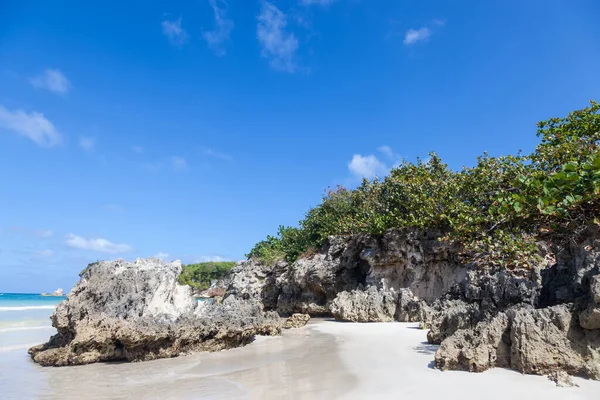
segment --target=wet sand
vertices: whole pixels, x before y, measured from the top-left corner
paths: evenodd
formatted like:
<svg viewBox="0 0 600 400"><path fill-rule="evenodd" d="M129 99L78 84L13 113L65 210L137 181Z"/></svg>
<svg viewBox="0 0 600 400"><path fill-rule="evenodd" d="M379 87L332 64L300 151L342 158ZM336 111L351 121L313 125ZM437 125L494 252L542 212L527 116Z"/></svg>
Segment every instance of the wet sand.
<svg viewBox="0 0 600 400"><path fill-rule="evenodd" d="M282 399L361 399L370 398L389 399L408 398L431 399L509 399L542 398L546 400L597 399L600 392L600 382L575 379L580 388L558 388L545 377L523 375L513 371L497 369L480 374L451 371L443 372L431 368L436 347L425 343L426 332L417 329L415 324L394 323L380 324L353 324L328 321L312 321L306 328L286 331L282 337L260 337L249 346L216 353L204 353L171 359L140 363L114 363L62 368L43 368L32 363L22 352L10 354L10 359L3 357L0 363L1 379L11 384L0 384L3 399Z"/></svg>

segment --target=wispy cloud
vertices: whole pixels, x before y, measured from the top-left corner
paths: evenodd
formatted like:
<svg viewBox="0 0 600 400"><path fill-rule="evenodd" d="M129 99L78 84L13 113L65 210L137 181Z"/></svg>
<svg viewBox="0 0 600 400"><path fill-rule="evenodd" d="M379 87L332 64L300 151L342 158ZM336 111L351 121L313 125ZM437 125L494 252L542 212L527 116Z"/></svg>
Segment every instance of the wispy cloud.
<svg viewBox="0 0 600 400"><path fill-rule="evenodd" d="M403 43L407 46L411 46L421 42L427 42L432 37L433 33L445 25L445 19L435 19L428 23L427 25L417 29L411 29L407 30L404 34L404 38Z"/></svg>
<svg viewBox="0 0 600 400"><path fill-rule="evenodd" d="M178 170L186 170L190 167L189 166L185 158L176 156L172 156L170 159L171 165L173 169Z"/></svg>
<svg viewBox="0 0 600 400"><path fill-rule="evenodd" d="M421 42L428 40L431 35L431 31L428 27L423 27L418 29L410 29L406 32L405 37L403 43L406 45L412 45L416 43Z"/></svg>
<svg viewBox="0 0 600 400"><path fill-rule="evenodd" d="M293 33L286 30L287 22L287 16L273 4L263 0L260 14L257 17L258 22L257 27L257 38L261 47L261 55L269 60L269 64L273 69L284 72L293 73L297 70L297 66L295 62L296 52L299 46L298 40Z"/></svg>
<svg viewBox="0 0 600 400"><path fill-rule="evenodd" d="M54 233L50 230L35 230L34 233L37 237L43 238L47 238L52 237Z"/></svg>
<svg viewBox="0 0 600 400"><path fill-rule="evenodd" d="M34 236L40 238L48 238L53 236L53 231L44 229L29 229L22 226L14 225L16 226L12 226L10 230L15 233L30 236Z"/></svg>
<svg viewBox="0 0 600 400"><path fill-rule="evenodd" d="M315 5L324 6L329 5L337 1L338 0L301 0L298 2L302 5L306 6Z"/></svg>
<svg viewBox="0 0 600 400"><path fill-rule="evenodd" d="M42 74L31 79L30 78L30 83L36 88L45 89L57 94L63 95L67 93L70 89L71 85L68 79L60 70L56 69L46 69Z"/></svg>
<svg viewBox="0 0 600 400"><path fill-rule="evenodd" d="M131 150L135 153L138 154L142 154L144 151L143 147L136 145L137 146L132 146Z"/></svg>
<svg viewBox="0 0 600 400"><path fill-rule="evenodd" d="M67 246L72 248L106 253L111 254L117 254L132 252L132 247L126 244L115 244L103 238L92 238L88 239L83 237L72 234L68 234L65 242Z"/></svg>
<svg viewBox="0 0 600 400"><path fill-rule="evenodd" d="M394 167L395 166L399 165L402 161L402 156L399 154L393 151L391 147L387 145L384 145L379 147L376 149L386 157L388 162L392 162Z"/></svg>
<svg viewBox="0 0 600 400"><path fill-rule="evenodd" d="M43 260L48 259L54 257L55 253L54 250L48 249L40 249L42 250L37 250L32 254L32 258L35 260Z"/></svg>
<svg viewBox="0 0 600 400"><path fill-rule="evenodd" d="M229 40L232 31L234 27L234 24L232 20L226 18L227 4L226 0L208 0L212 8L213 8L215 21L215 30L204 32L203 36L209 47L214 51L217 56L223 56L227 53L224 47L224 43Z"/></svg>
<svg viewBox="0 0 600 400"><path fill-rule="evenodd" d="M161 259L159 260L164 260L168 259L169 255L169 254L162 252L160 252L153 256L155 258Z"/></svg>
<svg viewBox="0 0 600 400"><path fill-rule="evenodd" d="M0 130L10 131L19 135L26 137L41 146L50 147L57 145L61 142L61 136L51 121L48 120L42 113L34 112L28 113L22 110L17 110L11 111L0 105Z"/></svg>
<svg viewBox="0 0 600 400"><path fill-rule="evenodd" d="M180 47L187 42L188 38L188 34L182 27L182 17L177 18L179 19L173 20L166 20L162 21L161 25L163 34L167 37L172 45L176 47Z"/></svg>
<svg viewBox="0 0 600 400"><path fill-rule="evenodd" d="M79 146L83 149L88 152L92 152L94 150L96 142L96 139L92 137L83 137L79 139Z"/></svg>
<svg viewBox="0 0 600 400"><path fill-rule="evenodd" d="M210 157L227 161L233 161L233 157L227 154L216 151L210 148L205 148L203 151L203 155Z"/></svg>

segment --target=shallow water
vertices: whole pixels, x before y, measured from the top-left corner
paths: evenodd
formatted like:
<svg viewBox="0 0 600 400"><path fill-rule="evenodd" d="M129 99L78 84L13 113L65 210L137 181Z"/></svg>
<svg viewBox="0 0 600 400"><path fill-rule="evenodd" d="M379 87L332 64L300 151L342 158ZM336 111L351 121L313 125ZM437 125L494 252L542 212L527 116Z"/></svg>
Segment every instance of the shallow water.
<svg viewBox="0 0 600 400"><path fill-rule="evenodd" d="M6 353L23 350L29 348L33 344L38 344L48 339L56 331L52 327L49 318L58 303L66 297L47 297L36 294L7 294L4 293L0 295L0 352L3 358L8 356Z"/></svg>
<svg viewBox="0 0 600 400"><path fill-rule="evenodd" d="M50 325L49 317L60 299L30 297L18 302L15 297L0 304L0 335L3 350L0 354L0 398L5 399L242 399L267 398L328 399L338 397L352 388L355 378L342 366L334 336L319 332L311 327L286 331L282 337L259 337L250 346L214 353L201 353L183 357L140 363L100 363L83 366L60 368L44 368L32 362L26 352L29 347L45 342L55 331ZM7 306L15 309L6 310Z"/></svg>

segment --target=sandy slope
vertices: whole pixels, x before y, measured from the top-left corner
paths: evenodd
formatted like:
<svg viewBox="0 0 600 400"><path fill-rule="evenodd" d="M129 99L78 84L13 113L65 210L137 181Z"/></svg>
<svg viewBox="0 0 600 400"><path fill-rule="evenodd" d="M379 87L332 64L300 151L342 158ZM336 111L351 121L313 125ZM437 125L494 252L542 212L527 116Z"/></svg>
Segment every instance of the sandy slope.
<svg viewBox="0 0 600 400"><path fill-rule="evenodd" d="M416 324L397 323L364 325L329 322L323 322L316 325L315 330L336 336L343 365L353 374L358 377L356 388L341 397L351 399L367 398L388 399L396 398L460 400L477 399L500 399L504 400L533 399L553 400L582 399L600 399L600 382L575 379L580 388L558 388L545 377L525 375L510 370L496 369L478 374L455 371L443 372L432 368L432 360L437 347L426 343L426 332L415 328Z"/></svg>

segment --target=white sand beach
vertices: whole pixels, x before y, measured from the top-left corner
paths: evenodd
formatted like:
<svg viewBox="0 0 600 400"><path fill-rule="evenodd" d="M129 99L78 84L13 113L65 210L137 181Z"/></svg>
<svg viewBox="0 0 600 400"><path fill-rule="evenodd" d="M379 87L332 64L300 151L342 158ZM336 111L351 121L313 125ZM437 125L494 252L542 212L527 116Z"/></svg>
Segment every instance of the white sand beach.
<svg viewBox="0 0 600 400"><path fill-rule="evenodd" d="M388 399L408 398L429 399L529 399L542 398L546 400L597 399L600 392L600 382L575 379L580 387L558 388L545 377L523 375L513 371L498 369L479 374L453 371L444 372L431 368L436 347L426 344L426 331L417 329L416 324L400 323L357 324L318 320L313 320L306 328L285 331L282 337L260 337L249 346L215 353L204 353L171 359L140 363L102 363L76 367L46 368L34 364L20 351L3 354L0 366L4 382L0 383L3 399L170 399Z"/></svg>

